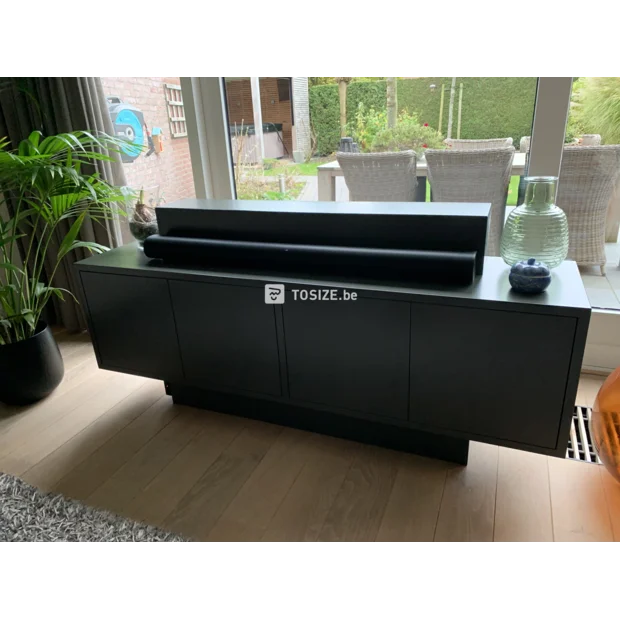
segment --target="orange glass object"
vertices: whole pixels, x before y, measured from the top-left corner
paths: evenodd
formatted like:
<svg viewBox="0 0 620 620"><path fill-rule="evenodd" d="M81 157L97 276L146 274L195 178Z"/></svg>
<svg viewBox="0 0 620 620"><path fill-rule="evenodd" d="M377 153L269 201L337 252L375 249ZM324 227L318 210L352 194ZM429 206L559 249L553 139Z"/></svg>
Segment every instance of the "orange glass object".
<svg viewBox="0 0 620 620"><path fill-rule="evenodd" d="M620 482L620 366L609 375L599 391L594 404L592 416L592 437L595 448L602 462L615 479Z"/></svg>

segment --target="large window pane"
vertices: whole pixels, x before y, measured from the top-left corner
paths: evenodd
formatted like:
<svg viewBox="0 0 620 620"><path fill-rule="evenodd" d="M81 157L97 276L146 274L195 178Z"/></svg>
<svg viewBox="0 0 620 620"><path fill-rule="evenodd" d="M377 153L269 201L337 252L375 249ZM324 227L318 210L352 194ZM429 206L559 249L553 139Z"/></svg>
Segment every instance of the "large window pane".
<svg viewBox="0 0 620 620"><path fill-rule="evenodd" d="M152 209L161 204L185 198L195 197L195 193L180 79L176 77L101 77L102 83L116 134L133 142L141 148L126 148L122 154L123 166L128 186L136 190L144 190L144 203ZM133 242L128 223L125 219L121 224L124 242Z"/></svg>
<svg viewBox="0 0 620 620"><path fill-rule="evenodd" d="M578 262L591 304L595 307L620 311L620 283L618 231L620 223L620 77L580 77L574 79L561 168L557 203L566 211L569 220L570 242L569 257Z"/></svg>
<svg viewBox="0 0 620 620"><path fill-rule="evenodd" d="M414 149L418 157L418 183L427 186L416 199L431 199L430 187L425 181L424 152L429 148L442 149L451 148L451 140L487 140L504 138L517 149L515 163L520 165L507 190L507 207L516 205L519 197L519 183L529 146L538 78L335 78L325 77L293 78L263 77L253 82L251 78L225 78L230 133L238 198L246 199L329 200L349 201L349 189L335 162L342 136L348 138L360 152L391 152ZM324 183L325 172L320 167L327 165L335 178ZM395 109L393 128L388 118L392 101ZM483 148L490 143L470 143L468 148ZM261 115L262 139L255 119ZM325 187L331 188L326 199ZM341 110L342 96L346 104Z"/></svg>

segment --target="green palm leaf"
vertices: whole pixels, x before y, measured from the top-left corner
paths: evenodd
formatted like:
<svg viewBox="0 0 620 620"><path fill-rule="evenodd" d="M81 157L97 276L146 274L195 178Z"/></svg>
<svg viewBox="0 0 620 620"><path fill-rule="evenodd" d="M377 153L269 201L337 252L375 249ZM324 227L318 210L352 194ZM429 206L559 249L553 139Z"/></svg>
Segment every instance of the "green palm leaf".
<svg viewBox="0 0 620 620"><path fill-rule="evenodd" d="M24 339L33 334L44 306L52 295L62 300L71 292L54 286L54 275L62 259L75 250L83 248L96 254L108 250L104 245L79 239L80 230L87 218L94 222L102 222L123 213L121 208L124 203L136 197L133 191L112 186L97 174L83 174L84 170L100 161L111 161L128 142L114 136L84 131L66 133L45 137L35 130L14 151L9 150L9 139L0 138L0 194L2 202L10 198L13 206L17 205L12 218L0 215L0 281L6 282L0 289L0 344ZM23 263L15 264L14 259L17 255L16 245L18 241L27 250ZM64 221L71 222L68 231L60 234L59 224ZM54 255L50 255L50 248L59 248Z"/></svg>

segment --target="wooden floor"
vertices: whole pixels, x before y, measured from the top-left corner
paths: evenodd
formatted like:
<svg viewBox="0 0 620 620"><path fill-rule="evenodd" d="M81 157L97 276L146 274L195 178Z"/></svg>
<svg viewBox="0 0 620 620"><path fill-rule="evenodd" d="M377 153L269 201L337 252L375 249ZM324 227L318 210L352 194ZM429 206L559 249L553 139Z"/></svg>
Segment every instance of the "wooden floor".
<svg viewBox="0 0 620 620"><path fill-rule="evenodd" d="M172 404L158 381L98 370L88 337L57 335L66 364L66 376L60 387L45 401L24 409L0 408L0 471L14 474L45 490L52 490L97 506L174 531L194 540L286 540L477 541L620 540L620 488L602 467L472 442L469 463L466 467L263 423ZM584 375L580 384L578 403L590 405L603 378Z"/></svg>

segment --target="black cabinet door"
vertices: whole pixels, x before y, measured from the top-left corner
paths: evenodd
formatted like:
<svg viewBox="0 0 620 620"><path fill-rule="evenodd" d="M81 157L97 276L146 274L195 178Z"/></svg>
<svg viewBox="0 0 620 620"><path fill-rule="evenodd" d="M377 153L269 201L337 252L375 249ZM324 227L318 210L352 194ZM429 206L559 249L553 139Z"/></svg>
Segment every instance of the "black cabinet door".
<svg viewBox="0 0 620 620"><path fill-rule="evenodd" d="M436 427L548 448L556 448L576 323L575 318L422 304L411 304L411 362L410 419Z"/></svg>
<svg viewBox="0 0 620 620"><path fill-rule="evenodd" d="M96 346L102 367L167 380L177 380L183 377L167 281L163 279L133 276L123 276L81 271L81 277Z"/></svg>
<svg viewBox="0 0 620 620"><path fill-rule="evenodd" d="M224 285L193 282L169 281L185 375L187 380L197 386L236 389L279 396L281 392L280 372L274 306L265 304L263 288Z"/></svg>
<svg viewBox="0 0 620 620"><path fill-rule="evenodd" d="M283 307L290 396L295 400L324 405L388 417L406 419L408 404L409 303L361 298L354 301L293 301L290 295Z"/></svg>

